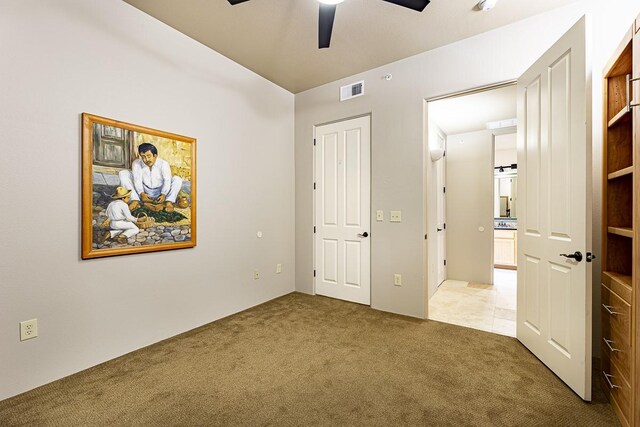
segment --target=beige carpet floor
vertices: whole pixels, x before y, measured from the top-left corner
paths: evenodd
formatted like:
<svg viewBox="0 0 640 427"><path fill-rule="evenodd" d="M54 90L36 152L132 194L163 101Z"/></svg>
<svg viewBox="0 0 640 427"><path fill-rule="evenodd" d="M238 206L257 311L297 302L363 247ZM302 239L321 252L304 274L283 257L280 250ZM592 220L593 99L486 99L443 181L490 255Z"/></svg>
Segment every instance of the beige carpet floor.
<svg viewBox="0 0 640 427"><path fill-rule="evenodd" d="M331 299L294 293L124 356L10 399L0 402L0 426L7 426L415 426L601 426L618 425L610 408L596 385L594 403L584 403L515 339L433 321L424 321L381 312L359 305Z"/></svg>

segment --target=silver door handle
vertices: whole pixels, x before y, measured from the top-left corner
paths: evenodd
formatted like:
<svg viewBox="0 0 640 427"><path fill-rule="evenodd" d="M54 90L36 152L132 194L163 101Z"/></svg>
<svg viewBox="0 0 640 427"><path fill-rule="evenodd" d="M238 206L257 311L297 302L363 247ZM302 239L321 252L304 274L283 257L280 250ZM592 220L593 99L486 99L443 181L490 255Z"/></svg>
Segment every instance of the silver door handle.
<svg viewBox="0 0 640 427"><path fill-rule="evenodd" d="M616 315L623 314L621 313L611 310L615 308L612 306L606 305L603 303L602 305L605 309L610 315Z"/></svg>
<svg viewBox="0 0 640 427"><path fill-rule="evenodd" d="M604 370L603 373L608 384L610 388L611 389L618 388L622 388L622 387L611 382L610 378L614 377L612 376L614 375L607 374Z"/></svg>
<svg viewBox="0 0 640 427"><path fill-rule="evenodd" d="M368 232L365 231L364 233L356 235L359 236L357 237L365 238L369 236Z"/></svg>
<svg viewBox="0 0 640 427"><path fill-rule="evenodd" d="M631 92L632 88L631 87L631 83L640 80L640 78L631 78L631 75L626 75L626 84L627 82L626 91L627 107L630 111L631 108L640 106L640 103L634 103L634 102L631 98Z"/></svg>
<svg viewBox="0 0 640 427"><path fill-rule="evenodd" d="M612 353L613 352L619 352L622 350L612 347L611 343L613 343L613 341L611 340L607 340L607 339L603 337L603 339L605 343Z"/></svg>

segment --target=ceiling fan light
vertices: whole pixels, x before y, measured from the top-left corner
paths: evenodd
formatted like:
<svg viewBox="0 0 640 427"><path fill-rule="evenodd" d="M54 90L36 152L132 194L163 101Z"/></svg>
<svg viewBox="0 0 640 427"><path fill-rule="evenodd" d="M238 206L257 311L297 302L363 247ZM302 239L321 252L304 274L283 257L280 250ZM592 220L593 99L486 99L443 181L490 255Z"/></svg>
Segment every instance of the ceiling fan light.
<svg viewBox="0 0 640 427"><path fill-rule="evenodd" d="M318 0L320 3L328 5L336 5L343 2L345 0Z"/></svg>

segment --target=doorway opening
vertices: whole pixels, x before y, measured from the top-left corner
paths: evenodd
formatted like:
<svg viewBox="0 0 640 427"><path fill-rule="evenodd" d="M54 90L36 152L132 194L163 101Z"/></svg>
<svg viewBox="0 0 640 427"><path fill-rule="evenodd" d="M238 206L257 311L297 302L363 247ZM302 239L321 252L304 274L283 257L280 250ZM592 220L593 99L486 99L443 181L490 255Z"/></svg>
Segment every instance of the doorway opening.
<svg viewBox="0 0 640 427"><path fill-rule="evenodd" d="M516 116L517 96L515 84L510 83L468 93L432 100L427 103L428 125L431 159L431 172L429 176L435 184L430 186L427 204L435 204L430 225L435 225L436 241L429 248L429 265L435 264L434 280L430 280L428 309L429 319L515 337L516 332L517 278L517 173Z"/></svg>

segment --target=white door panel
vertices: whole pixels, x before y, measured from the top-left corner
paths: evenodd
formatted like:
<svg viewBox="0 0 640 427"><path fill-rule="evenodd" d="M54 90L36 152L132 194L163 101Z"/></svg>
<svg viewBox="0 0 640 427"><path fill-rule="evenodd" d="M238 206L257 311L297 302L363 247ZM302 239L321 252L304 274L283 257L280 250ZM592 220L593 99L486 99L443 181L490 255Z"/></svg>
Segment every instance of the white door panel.
<svg viewBox="0 0 640 427"><path fill-rule="evenodd" d="M316 128L315 178L316 230L315 241L316 293L327 296L370 305L370 238L362 236L370 231L370 120L368 116L322 126Z"/></svg>
<svg viewBox="0 0 640 427"><path fill-rule="evenodd" d="M518 266L518 305L517 309L518 317L518 329L520 329L521 320L520 315L523 315L524 326L531 331L527 331L536 335L540 335L541 316L540 309L540 286L536 285L540 282L540 259L525 255L524 269ZM520 302L520 296L522 288L525 291L523 296L525 305L523 311Z"/></svg>
<svg viewBox="0 0 640 427"><path fill-rule="evenodd" d="M591 165L587 164L591 147L586 126L590 120L587 104L588 86L586 52L586 25L584 17L531 67L518 81L518 172L520 181L525 180L518 195L521 207L518 216L518 287L517 338L586 401L591 399L591 292L590 269L585 259L580 262L560 256L580 251L584 258L590 247L590 232L587 226L587 213L590 208L586 191L591 179Z"/></svg>

